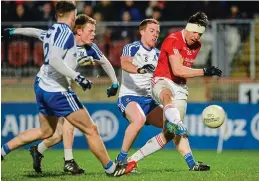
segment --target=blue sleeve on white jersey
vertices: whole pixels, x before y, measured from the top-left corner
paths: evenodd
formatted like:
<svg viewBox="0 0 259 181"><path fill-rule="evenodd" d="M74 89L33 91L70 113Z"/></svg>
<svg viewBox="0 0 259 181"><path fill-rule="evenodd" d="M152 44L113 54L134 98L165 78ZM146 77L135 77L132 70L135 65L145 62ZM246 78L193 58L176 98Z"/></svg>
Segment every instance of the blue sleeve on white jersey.
<svg viewBox="0 0 259 181"><path fill-rule="evenodd" d="M64 25L60 25L62 26L60 28L59 26L55 34L54 41L54 46L64 49L69 49L74 46L74 36L72 32L69 28Z"/></svg>
<svg viewBox="0 0 259 181"><path fill-rule="evenodd" d="M159 57L160 51L156 48L154 48L156 52L157 57Z"/></svg>
<svg viewBox="0 0 259 181"><path fill-rule="evenodd" d="M96 44L93 43L91 46L91 49L88 51L91 51L87 53L88 55L93 57L93 59L98 60L100 60L103 55L103 54Z"/></svg>
<svg viewBox="0 0 259 181"><path fill-rule="evenodd" d="M43 41L45 36L46 36L47 33L48 32L43 30L40 35L39 39L42 41Z"/></svg>
<svg viewBox="0 0 259 181"><path fill-rule="evenodd" d="M68 38L65 42L63 49L69 49L73 47L75 43L74 36L74 35L75 34L71 33Z"/></svg>
<svg viewBox="0 0 259 181"><path fill-rule="evenodd" d="M122 55L120 56L129 56L133 57L139 49L140 48L140 44L138 42L134 43L136 42L129 44L125 45L122 51Z"/></svg>

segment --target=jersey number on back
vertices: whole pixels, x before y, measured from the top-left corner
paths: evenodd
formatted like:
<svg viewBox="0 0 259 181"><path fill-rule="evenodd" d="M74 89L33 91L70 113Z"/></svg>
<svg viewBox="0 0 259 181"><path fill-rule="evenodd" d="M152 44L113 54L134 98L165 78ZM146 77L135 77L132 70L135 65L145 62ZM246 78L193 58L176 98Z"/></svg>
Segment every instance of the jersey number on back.
<svg viewBox="0 0 259 181"><path fill-rule="evenodd" d="M49 64L49 59L48 55L49 51L49 45L47 42L44 46L44 63L45 65Z"/></svg>

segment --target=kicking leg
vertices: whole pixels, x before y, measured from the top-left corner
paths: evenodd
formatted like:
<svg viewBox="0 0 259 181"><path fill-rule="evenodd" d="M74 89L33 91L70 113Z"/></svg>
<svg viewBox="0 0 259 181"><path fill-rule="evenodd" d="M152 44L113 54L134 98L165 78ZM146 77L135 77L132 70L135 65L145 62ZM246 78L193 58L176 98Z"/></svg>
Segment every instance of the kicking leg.
<svg viewBox="0 0 259 181"><path fill-rule="evenodd" d="M132 155L129 159L129 161L133 161L137 162L147 156L163 148L168 142L174 138L174 135L166 133L168 131L164 130L165 131L159 134L147 141L145 145ZM147 115L147 123L154 126L159 128L163 128L164 123L163 118L163 108L159 106L158 106Z"/></svg>

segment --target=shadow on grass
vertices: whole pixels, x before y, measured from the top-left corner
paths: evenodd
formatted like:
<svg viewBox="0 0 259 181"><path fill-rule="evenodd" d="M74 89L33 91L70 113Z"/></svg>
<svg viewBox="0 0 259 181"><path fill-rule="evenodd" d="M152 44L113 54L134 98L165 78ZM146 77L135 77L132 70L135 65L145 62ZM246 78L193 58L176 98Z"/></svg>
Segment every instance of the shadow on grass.
<svg viewBox="0 0 259 181"><path fill-rule="evenodd" d="M23 176L30 178L34 178L49 177L59 177L67 175L69 175L63 172L52 171L48 172L44 171L46 172L44 172L40 174L38 174L34 172L28 172Z"/></svg>
<svg viewBox="0 0 259 181"><path fill-rule="evenodd" d="M101 176L105 176L105 173L101 172L87 172L83 174L79 174L73 175L69 173L53 171L45 171L41 174L38 174L34 172L27 172L27 173L23 175L28 178L40 178L45 177L43 178L54 177L60 177L73 176L77 177L90 176L96 176L100 177Z"/></svg>
<svg viewBox="0 0 259 181"><path fill-rule="evenodd" d="M137 170L137 173L134 173L137 175L150 175L152 173L162 174L167 173L172 173L176 172L174 173L185 172L189 170L179 169L168 169L170 168L166 169L152 169L148 168L150 169L141 169ZM131 174L131 175L135 175L133 174Z"/></svg>

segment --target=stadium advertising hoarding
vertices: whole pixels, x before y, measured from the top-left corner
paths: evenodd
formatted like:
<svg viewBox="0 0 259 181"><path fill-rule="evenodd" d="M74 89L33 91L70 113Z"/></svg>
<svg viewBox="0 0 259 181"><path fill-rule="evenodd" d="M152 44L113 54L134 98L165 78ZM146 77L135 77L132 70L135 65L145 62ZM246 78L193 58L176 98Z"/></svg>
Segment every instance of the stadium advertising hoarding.
<svg viewBox="0 0 259 181"><path fill-rule="evenodd" d="M195 149L217 149L219 137L223 138L223 149L259 149L259 104L218 103L217 105L219 105L223 107L227 115L227 121L218 129L207 128L203 123L201 119L201 113L204 108L211 104L197 103L189 103L187 113L184 121L189 131L189 136L191 147ZM85 105L94 120L98 126L99 131L104 141L107 148L120 148L123 139L124 133L128 123L121 115L116 104L114 103L85 103ZM3 143L9 140L20 132L33 127L39 127L37 107L35 103L2 103L1 126L1 139ZM149 126L145 126L136 140L133 146L134 148L138 148L142 146L152 137L160 132L162 130ZM75 139L74 148L83 149L88 148L83 135L77 128L75 131ZM165 148L172 148L174 144L170 143ZM59 144L54 148L62 148L63 144Z"/></svg>

